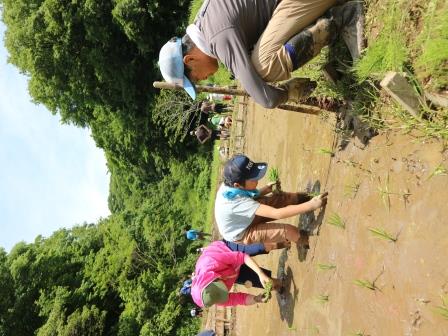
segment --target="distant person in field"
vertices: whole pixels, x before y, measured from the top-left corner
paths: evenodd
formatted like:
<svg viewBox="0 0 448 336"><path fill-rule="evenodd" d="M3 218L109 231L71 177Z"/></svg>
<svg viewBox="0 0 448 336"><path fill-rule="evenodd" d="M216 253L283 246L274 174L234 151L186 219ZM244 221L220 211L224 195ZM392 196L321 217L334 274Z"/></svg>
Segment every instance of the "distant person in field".
<svg viewBox="0 0 448 336"><path fill-rule="evenodd" d="M297 227L289 224L271 223L272 221L286 218L313 211L325 205L327 200L327 193L312 197L307 192L282 192L270 195L272 191L272 183L257 190L258 182L265 174L267 169L267 163L257 163L250 160L247 156L240 154L229 159L224 167L224 182L218 190L215 202L215 218L220 233L225 240L242 244L250 244L260 242L264 244L266 251L287 246L291 243L306 243L307 236L300 233Z"/></svg>
<svg viewBox="0 0 448 336"><path fill-rule="evenodd" d="M191 317L202 317L202 314L203 310L201 308L197 307L190 309L190 313Z"/></svg>
<svg viewBox="0 0 448 336"><path fill-rule="evenodd" d="M208 121L214 130L221 130L228 129L231 127L232 123L232 117L230 116L223 116L216 114L208 118Z"/></svg>
<svg viewBox="0 0 448 336"><path fill-rule="evenodd" d="M186 238L190 240L204 240L208 238L206 237L211 237L211 234L207 233L195 229L191 229L186 231L185 232Z"/></svg>
<svg viewBox="0 0 448 336"><path fill-rule="evenodd" d="M191 135L196 137L200 144L203 144L210 140L213 141L220 139L224 139L228 138L229 134L226 130L213 130L204 125L199 125L195 131L191 131L190 134Z"/></svg>
<svg viewBox="0 0 448 336"><path fill-rule="evenodd" d="M201 113L209 114L218 113L230 112L232 109L227 104L220 102L216 102L212 100L204 100L199 103Z"/></svg>
<svg viewBox="0 0 448 336"><path fill-rule="evenodd" d="M221 306L252 305L258 303L265 302L266 298L262 294L256 295L241 292L231 293L230 290L235 283L244 284L249 280L254 288L263 288L270 282L275 290L282 291L282 280L271 278L271 271L259 267L257 263L247 254L240 252L230 250L223 241L216 241L204 248L196 263L195 274L191 287L191 294L194 302L200 307L209 307L215 304Z"/></svg>
<svg viewBox="0 0 448 336"><path fill-rule="evenodd" d="M196 96L195 82L206 79L218 71L218 60L232 73L242 86L257 103L268 108L273 108L289 100L298 101L308 95L316 85L308 80L294 78L277 86L268 83L290 79L292 72L305 64L320 53L321 49L341 35L355 61L359 58L363 45L363 29L364 21L362 1L352 1L339 6L335 6L337 0L205 0L195 19L194 23L188 26L184 36L171 38L161 49L159 55L159 66L165 81L182 86L194 100Z"/></svg>

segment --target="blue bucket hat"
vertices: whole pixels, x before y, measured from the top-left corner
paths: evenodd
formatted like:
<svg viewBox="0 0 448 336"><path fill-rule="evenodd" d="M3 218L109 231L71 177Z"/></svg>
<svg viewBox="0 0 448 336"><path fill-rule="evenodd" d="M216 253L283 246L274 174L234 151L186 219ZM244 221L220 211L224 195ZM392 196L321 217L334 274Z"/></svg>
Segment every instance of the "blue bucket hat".
<svg viewBox="0 0 448 336"><path fill-rule="evenodd" d="M259 180L266 174L268 164L264 162L256 163L252 161L246 156L242 154L238 154L231 158L226 164L224 168L224 177L226 184L233 185L231 184L235 183L248 180Z"/></svg>
<svg viewBox="0 0 448 336"><path fill-rule="evenodd" d="M159 55L159 60L158 64L162 75L165 80L169 83L178 85L184 88L184 89L194 101L196 97L196 90L193 84L184 74L184 68L182 48L182 39L178 37L172 37L161 49Z"/></svg>

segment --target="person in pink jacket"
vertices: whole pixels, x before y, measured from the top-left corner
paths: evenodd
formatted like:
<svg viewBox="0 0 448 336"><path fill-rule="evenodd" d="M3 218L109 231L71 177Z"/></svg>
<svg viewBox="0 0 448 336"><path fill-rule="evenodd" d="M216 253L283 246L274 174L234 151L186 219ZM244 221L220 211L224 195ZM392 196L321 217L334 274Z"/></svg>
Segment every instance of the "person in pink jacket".
<svg viewBox="0 0 448 336"><path fill-rule="evenodd" d="M247 281L251 281L253 286L259 288L263 288L271 281L273 285L273 289L277 290L281 290L281 280L271 278L271 271L259 267L255 261L248 255L241 252L232 251L221 241L215 241L205 248L196 263L195 274L191 288L191 294L194 302L200 307L209 307L215 304L222 306L249 305L266 301L262 294L256 296L245 293L229 293L234 283L243 284Z"/></svg>

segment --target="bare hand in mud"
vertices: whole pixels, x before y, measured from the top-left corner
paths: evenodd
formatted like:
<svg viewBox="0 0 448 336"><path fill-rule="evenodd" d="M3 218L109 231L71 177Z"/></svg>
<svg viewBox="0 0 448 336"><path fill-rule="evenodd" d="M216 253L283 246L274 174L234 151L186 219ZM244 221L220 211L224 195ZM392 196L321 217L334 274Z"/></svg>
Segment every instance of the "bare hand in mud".
<svg viewBox="0 0 448 336"><path fill-rule="evenodd" d="M311 205L312 203L313 210L315 210L326 205L327 201L328 192L324 192L324 193L314 197L310 200Z"/></svg>

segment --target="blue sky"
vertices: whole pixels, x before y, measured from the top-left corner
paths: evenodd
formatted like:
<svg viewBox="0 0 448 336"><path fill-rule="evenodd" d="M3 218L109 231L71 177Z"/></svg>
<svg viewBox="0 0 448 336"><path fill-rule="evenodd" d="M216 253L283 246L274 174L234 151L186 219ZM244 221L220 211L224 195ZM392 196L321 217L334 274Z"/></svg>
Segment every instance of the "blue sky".
<svg viewBox="0 0 448 336"><path fill-rule="evenodd" d="M47 237L54 231L62 227L70 227L76 224L96 222L99 218L109 216L107 201L109 185L109 176L104 155L101 149L96 147L89 130L61 124L59 116L54 116L43 106L33 104L27 90L27 78L14 67L7 63L7 52L3 43L5 28L4 24L0 22L0 197L0 246L8 251L19 241L33 242L35 237L40 234Z"/></svg>

